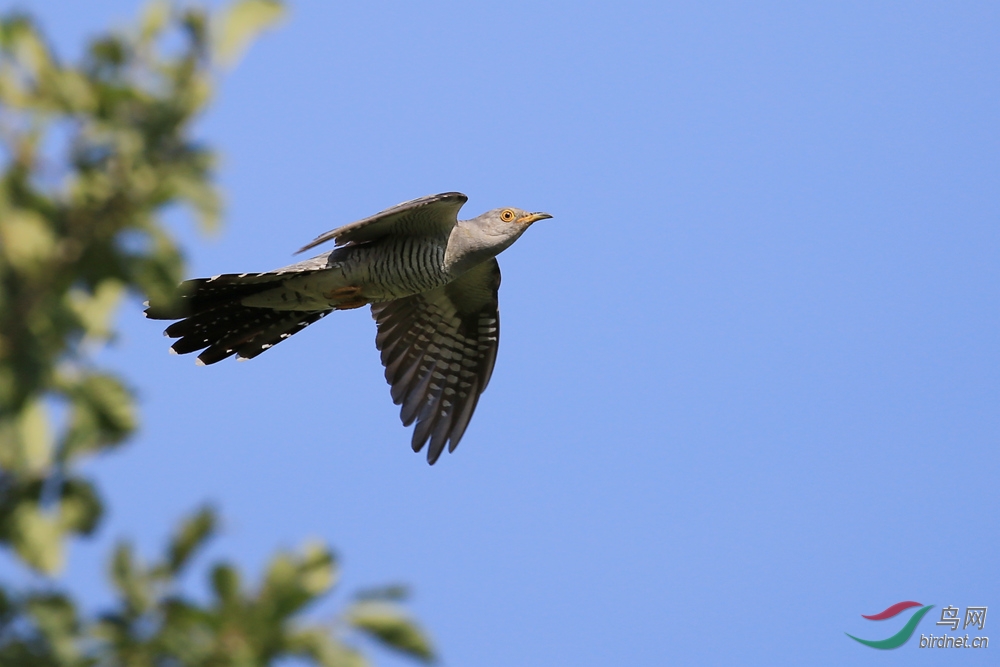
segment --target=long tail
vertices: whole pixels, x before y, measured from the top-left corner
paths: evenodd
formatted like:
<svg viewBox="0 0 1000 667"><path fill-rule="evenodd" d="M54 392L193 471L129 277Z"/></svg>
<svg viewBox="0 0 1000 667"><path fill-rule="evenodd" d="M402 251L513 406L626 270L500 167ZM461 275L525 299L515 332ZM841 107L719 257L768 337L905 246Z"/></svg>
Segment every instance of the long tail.
<svg viewBox="0 0 1000 667"><path fill-rule="evenodd" d="M242 299L280 286L289 276L275 273L256 274L227 274L205 279L188 280L180 285L175 299L170 303L147 303L146 318L164 320L180 320L170 325L164 332L166 336L179 339L171 347L172 353L181 354L204 350L197 358L200 365L212 364L236 354L240 359L249 359L258 355L328 314L331 310L309 311L295 311L246 306L241 303Z"/></svg>

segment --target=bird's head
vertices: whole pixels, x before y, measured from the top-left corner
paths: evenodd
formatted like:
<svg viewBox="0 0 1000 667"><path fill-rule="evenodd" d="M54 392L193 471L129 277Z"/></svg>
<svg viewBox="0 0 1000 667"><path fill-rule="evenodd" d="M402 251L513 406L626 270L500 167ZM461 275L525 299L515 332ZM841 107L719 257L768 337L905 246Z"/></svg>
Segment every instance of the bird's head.
<svg viewBox="0 0 1000 667"><path fill-rule="evenodd" d="M445 262L461 271L497 255L514 243L527 228L536 221L553 217L549 214L538 212L533 213L520 209L508 207L490 210L474 218L458 222L452 232Z"/></svg>
<svg viewBox="0 0 1000 667"><path fill-rule="evenodd" d="M551 218L551 214L539 212L529 212L518 208L506 207L491 210L469 221L477 226L485 236L492 237L498 241L507 241L503 244L504 248L510 245L515 240L533 223L539 220Z"/></svg>

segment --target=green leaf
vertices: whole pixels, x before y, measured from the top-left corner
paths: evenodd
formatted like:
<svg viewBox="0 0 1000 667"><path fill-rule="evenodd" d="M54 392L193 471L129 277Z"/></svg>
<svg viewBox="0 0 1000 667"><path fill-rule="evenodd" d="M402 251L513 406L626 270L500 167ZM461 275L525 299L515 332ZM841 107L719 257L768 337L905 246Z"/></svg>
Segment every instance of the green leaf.
<svg viewBox="0 0 1000 667"><path fill-rule="evenodd" d="M237 62L250 42L262 31L272 26L284 16L285 10L283 4L275 0L236 0L219 15L214 52L215 58L224 65L231 66Z"/></svg>
<svg viewBox="0 0 1000 667"><path fill-rule="evenodd" d="M233 567L227 564L219 564L212 568L211 576L212 586L214 591L221 602L231 605L239 601L241 594L241 584L239 572Z"/></svg>
<svg viewBox="0 0 1000 667"><path fill-rule="evenodd" d="M324 628L305 628L290 634L287 641L290 653L310 658L324 667L367 667L370 663L357 651L339 642Z"/></svg>
<svg viewBox="0 0 1000 667"><path fill-rule="evenodd" d="M410 593L408 586L400 584L393 584L393 585L364 589L355 593L355 599L360 601L367 600L378 600L392 602L402 601L409 597Z"/></svg>
<svg viewBox="0 0 1000 667"><path fill-rule="evenodd" d="M70 479L62 485L59 507L60 524L63 531L86 535L92 534L103 514L103 505L94 488L90 482L80 479Z"/></svg>
<svg viewBox="0 0 1000 667"><path fill-rule="evenodd" d="M52 66L51 55L30 20L21 17L10 22L5 25L4 46L12 52L15 58L27 71L31 76L37 79L44 75Z"/></svg>
<svg viewBox="0 0 1000 667"><path fill-rule="evenodd" d="M350 625L374 638L384 645L428 663L435 660L434 652L429 640L421 629L399 609L393 605L380 602L366 602L355 603L347 612L347 620Z"/></svg>
<svg viewBox="0 0 1000 667"><path fill-rule="evenodd" d="M218 231L221 217L222 203L217 189L200 174L176 174L170 181L177 197L188 203L196 213L201 230L209 233Z"/></svg>
<svg viewBox="0 0 1000 667"><path fill-rule="evenodd" d="M0 480L0 538L10 543L21 558L32 567L42 572L50 574L61 570L63 555L62 540L68 532L88 534L95 528L104 509L90 483L79 479L70 479L59 484L58 496L43 505L44 492L58 482L54 478L32 477L16 477L9 475Z"/></svg>
<svg viewBox="0 0 1000 667"><path fill-rule="evenodd" d="M131 393L118 379L111 375L96 373L87 376L66 390L71 403L69 423L60 446L60 460L69 461L83 454L120 443L137 427L137 419Z"/></svg>
<svg viewBox="0 0 1000 667"><path fill-rule="evenodd" d="M22 209L14 209L5 212L0 219L0 257L5 257L14 268L24 271L34 273L40 270L42 265L53 256L56 246L55 238L46 219L34 211Z"/></svg>
<svg viewBox="0 0 1000 667"><path fill-rule="evenodd" d="M184 521L168 547L167 565L170 573L176 574L182 570L196 550L205 544L208 539L215 533L217 526L217 518L215 512L211 509L206 507Z"/></svg>
<svg viewBox="0 0 1000 667"><path fill-rule="evenodd" d="M95 290L91 293L79 288L72 289L68 294L68 304L70 308L77 316L83 325L86 335L95 338L109 338L112 333L112 318L119 303L125 291L124 284L118 280L110 278L100 282Z"/></svg>
<svg viewBox="0 0 1000 667"><path fill-rule="evenodd" d="M297 568L292 556L286 553L280 553L273 557L267 571L264 588L260 596L262 600L268 603L277 617L282 618L292 615L310 601L310 596L303 591L297 584Z"/></svg>
<svg viewBox="0 0 1000 667"><path fill-rule="evenodd" d="M149 233L153 248L145 254L133 256L128 259L129 271L135 285L142 292L153 302L169 302L174 295L177 285L183 277L183 261L180 251L170 238L162 230L153 228Z"/></svg>
<svg viewBox="0 0 1000 667"><path fill-rule="evenodd" d="M144 43L148 43L152 41L162 33L170 17L171 7L170 3L164 0L153 0L147 4L142 10L139 23L140 37L140 41Z"/></svg>
<svg viewBox="0 0 1000 667"><path fill-rule="evenodd" d="M31 595L26 604L27 611L34 620L45 639L47 645L60 665L76 665L81 664L80 642L78 640L79 624L75 607L67 597L57 594Z"/></svg>
<svg viewBox="0 0 1000 667"><path fill-rule="evenodd" d="M30 101L30 93L21 77L11 68L0 68L0 100L8 107L14 109L21 109L28 105Z"/></svg>
<svg viewBox="0 0 1000 667"><path fill-rule="evenodd" d="M13 511L9 519L10 523L11 541L17 554L31 567L43 573L52 575L62 570L64 562L64 553L62 541L63 533L58 516L42 511L36 502L21 502Z"/></svg>
<svg viewBox="0 0 1000 667"><path fill-rule="evenodd" d="M303 549L304 555L299 568L299 582L303 589L313 596L318 596L328 591L334 585L337 574L335 559L333 553L323 544L316 542L308 542Z"/></svg>
<svg viewBox="0 0 1000 667"><path fill-rule="evenodd" d="M194 51L199 57L203 57L207 54L208 48L208 19L204 9L197 7L187 7L182 13L180 22L191 42Z"/></svg>
<svg viewBox="0 0 1000 667"><path fill-rule="evenodd" d="M106 36L91 42L89 49L89 57L92 62L92 66L95 71L113 69L124 64L129 57L129 47L123 38L119 36Z"/></svg>
<svg viewBox="0 0 1000 667"><path fill-rule="evenodd" d="M16 423L16 442L5 445L15 444L16 450L3 452L0 459L8 467L24 475L39 475L49 468L52 458L52 443L47 411L42 401L36 400L27 404L21 411Z"/></svg>
<svg viewBox="0 0 1000 667"><path fill-rule="evenodd" d="M149 585L134 557L131 545L125 542L121 542L116 547L111 560L111 581L122 596L129 614L134 615L140 614L150 608L153 601L153 591Z"/></svg>
<svg viewBox="0 0 1000 667"><path fill-rule="evenodd" d="M261 597L269 602L278 617L286 617L295 613L317 597L329 590L333 584L336 572L334 558L331 552L320 544L311 543L306 546L302 558L282 552L273 558L265 578L265 585Z"/></svg>
<svg viewBox="0 0 1000 667"><path fill-rule="evenodd" d="M82 74L75 70L61 70L53 78L53 86L65 110L74 114L90 113L96 109L97 98L89 80Z"/></svg>

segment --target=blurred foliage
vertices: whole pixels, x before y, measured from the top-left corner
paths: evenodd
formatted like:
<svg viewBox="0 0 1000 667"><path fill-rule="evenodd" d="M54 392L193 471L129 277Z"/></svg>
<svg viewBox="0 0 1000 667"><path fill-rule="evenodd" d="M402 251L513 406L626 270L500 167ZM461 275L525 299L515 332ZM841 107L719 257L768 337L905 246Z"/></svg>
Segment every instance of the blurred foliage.
<svg viewBox="0 0 1000 667"><path fill-rule="evenodd" d="M298 553L280 553L272 559L258 587L247 589L234 565L219 562L209 570L210 598L203 602L181 595L178 582L193 555L214 533L218 519L206 508L183 523L162 560L145 566L127 543L119 544L113 555L110 572L118 599L115 608L86 620L69 596L49 591L12 596L0 588L0 664L28 667L115 666L228 667L268 665L285 658L299 658L324 667L360 667L369 664L357 648L362 635L425 662L433 661L433 652L424 634L393 602L395 595L373 599L370 594L353 602L340 616L326 625L304 623L295 618L334 586L338 575L335 557L321 545L308 544Z"/></svg>
<svg viewBox="0 0 1000 667"><path fill-rule="evenodd" d="M196 9L177 14L168 4L153 4L144 13L137 31L95 39L79 66L62 65L28 17L8 14L0 23L0 145L6 162L0 180L0 540L36 569L50 574L63 565L62 542L67 533L89 534L99 522L102 506L91 483L77 474L80 460L120 444L136 429L136 409L124 380L94 368L91 354L113 336L112 320L121 299L129 289L155 296L169 295L182 276L181 253L157 217L167 205L188 204L206 229L217 225L221 198L209 180L214 155L190 137L191 125L210 99L211 86L209 16ZM180 32L181 45L165 56L158 47L169 31ZM57 424L53 414L66 414Z"/></svg>
<svg viewBox="0 0 1000 667"><path fill-rule="evenodd" d="M37 573L50 576L62 569L68 536L91 534L100 523L104 507L94 483L79 472L82 462L123 443L138 427L133 394L124 380L95 366L94 353L113 339L116 308L129 291L167 300L182 277L182 253L159 219L166 208L186 204L206 231L218 226L222 200L211 179L215 155L192 137L192 125L210 102L217 64L233 64L257 34L283 16L283 5L273 0L237 0L213 16L198 8L178 9L166 2L154 2L144 10L135 28L94 39L78 65L62 64L27 14L0 16L0 314L0 544ZM0 665L48 666L161 665L264 665L284 656L301 656L321 665L363 665L366 661L350 644L350 634L362 635L426 662L434 658L426 637L398 607L399 591L391 588L361 596L329 627L309 626L295 618L332 587L337 573L332 554L319 545L274 557L260 585L249 590L234 565L217 564L209 575L212 598L204 604L180 595L177 579L218 523L207 509L185 521L159 563L144 566L126 543L116 548L110 570L118 600L116 609L91 619L49 579L44 591L14 592L0 585Z"/></svg>

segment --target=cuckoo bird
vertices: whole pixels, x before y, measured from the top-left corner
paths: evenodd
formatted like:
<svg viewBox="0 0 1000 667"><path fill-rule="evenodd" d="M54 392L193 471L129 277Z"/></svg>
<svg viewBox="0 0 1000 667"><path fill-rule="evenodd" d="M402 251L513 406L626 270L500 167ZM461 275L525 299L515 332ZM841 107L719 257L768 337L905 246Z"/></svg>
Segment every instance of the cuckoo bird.
<svg viewBox="0 0 1000 667"><path fill-rule="evenodd" d="M265 273L226 274L183 282L170 301L147 303L147 318L176 321L165 330L165 336L178 339L170 348L173 353L184 354L201 350L196 362L206 366L236 354L239 359L251 359L333 311L370 306L377 326L376 342L394 403L402 406L400 414L404 427L416 422L411 447L418 453L428 441L427 461L433 465L446 447L452 452L464 434L480 396L489 382L497 353L499 336L498 290L501 277L496 255L512 245L531 224L551 215L514 208L494 209L467 221L456 218L467 196L453 192L423 197L395 206L375 215L324 233L298 251L303 252L333 239L335 249L299 263Z"/></svg>

